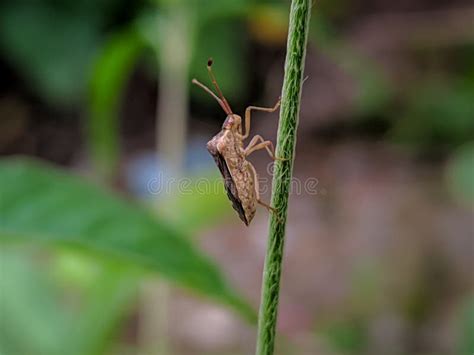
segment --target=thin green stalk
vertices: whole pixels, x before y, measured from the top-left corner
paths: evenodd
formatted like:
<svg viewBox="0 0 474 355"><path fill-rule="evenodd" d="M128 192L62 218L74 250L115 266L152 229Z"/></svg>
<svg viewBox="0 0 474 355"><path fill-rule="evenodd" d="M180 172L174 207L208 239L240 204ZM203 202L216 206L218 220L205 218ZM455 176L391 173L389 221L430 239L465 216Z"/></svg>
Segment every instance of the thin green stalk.
<svg viewBox="0 0 474 355"><path fill-rule="evenodd" d="M271 215L269 225L269 236L264 268L261 302L259 315L257 344L256 355L272 355L274 349L275 335L284 243L289 193L292 175L302 85L311 6L311 0L292 0L291 6L283 88L276 151L276 155L286 160L276 161L274 172L271 204L278 211Z"/></svg>

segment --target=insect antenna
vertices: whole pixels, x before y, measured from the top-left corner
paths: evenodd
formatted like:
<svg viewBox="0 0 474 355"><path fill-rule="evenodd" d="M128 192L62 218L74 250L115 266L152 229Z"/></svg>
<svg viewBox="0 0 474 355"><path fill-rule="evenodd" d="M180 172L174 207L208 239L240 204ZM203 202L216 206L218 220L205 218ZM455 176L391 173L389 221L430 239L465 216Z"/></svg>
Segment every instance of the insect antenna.
<svg viewBox="0 0 474 355"><path fill-rule="evenodd" d="M232 114L232 112L228 106L210 89L206 86L200 82L196 79L194 79L193 78L192 83L200 87L212 96L219 104L222 108L228 115Z"/></svg>
<svg viewBox="0 0 474 355"><path fill-rule="evenodd" d="M225 98L222 92L219 87L216 79L215 76L212 71L212 66L213 62L212 58L210 58L208 59L207 68L208 72L211 80L213 84L216 89L219 96L224 104L227 108L230 113L231 115L232 113L232 111L229 104ZM226 110L225 110L226 112L228 111Z"/></svg>

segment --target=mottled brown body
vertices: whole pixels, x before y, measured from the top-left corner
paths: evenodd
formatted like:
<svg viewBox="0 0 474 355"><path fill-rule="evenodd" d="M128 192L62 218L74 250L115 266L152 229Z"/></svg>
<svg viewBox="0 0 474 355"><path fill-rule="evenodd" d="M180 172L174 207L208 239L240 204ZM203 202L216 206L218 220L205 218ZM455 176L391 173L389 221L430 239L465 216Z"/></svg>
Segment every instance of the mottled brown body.
<svg viewBox="0 0 474 355"><path fill-rule="evenodd" d="M256 171L252 164L246 160L247 156L256 150L265 149L273 159L277 159L274 154L273 144L269 141L265 141L261 136L257 135L252 138L248 145L244 148L243 141L249 136L250 126L251 110L256 110L268 112L275 112L279 106L279 100L273 108L267 108L252 106L248 107L245 112L245 134L243 127L242 120L240 116L233 113L228 103L222 94L214 76L211 70L212 60L208 60L208 72L219 96L207 87L195 79L193 79L193 83L199 86L211 95L220 105L227 115L221 131L212 138L207 144L207 149L213 157L224 179L224 183L227 194L242 221L248 226L254 217L256 210L256 203L260 204L273 211L274 209L260 200L258 178Z"/></svg>
<svg viewBox="0 0 474 355"><path fill-rule="evenodd" d="M255 177L249 163L246 159L242 141L241 124L241 119L238 115L228 116L224 125L223 130L213 137L207 144L207 149L213 157L224 179L224 185L228 196L242 221L247 225L251 222L255 214L256 210L257 199L255 187ZM233 120L233 125L225 124Z"/></svg>

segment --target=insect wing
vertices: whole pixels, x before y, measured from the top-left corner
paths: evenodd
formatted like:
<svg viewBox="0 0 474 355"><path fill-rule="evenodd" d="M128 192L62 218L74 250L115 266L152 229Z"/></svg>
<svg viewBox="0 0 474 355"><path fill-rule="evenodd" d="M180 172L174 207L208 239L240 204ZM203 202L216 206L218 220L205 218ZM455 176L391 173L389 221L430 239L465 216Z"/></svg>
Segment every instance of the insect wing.
<svg viewBox="0 0 474 355"><path fill-rule="evenodd" d="M248 226L248 222L240 199L239 199L237 190L236 186L229 169L224 157L219 153L215 146L208 145L208 150L214 159L219 169L224 180L224 185L229 199L232 203L234 209L238 214L241 220Z"/></svg>

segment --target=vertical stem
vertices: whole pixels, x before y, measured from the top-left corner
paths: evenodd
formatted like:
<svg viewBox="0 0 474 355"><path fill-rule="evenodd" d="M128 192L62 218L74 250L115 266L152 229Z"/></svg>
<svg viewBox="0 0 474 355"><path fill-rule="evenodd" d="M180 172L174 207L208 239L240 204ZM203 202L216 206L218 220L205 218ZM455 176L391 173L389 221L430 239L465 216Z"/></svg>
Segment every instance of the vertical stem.
<svg viewBox="0 0 474 355"><path fill-rule="evenodd" d="M191 16L185 8L171 4L166 15L157 17L159 48L156 54L159 70L159 89L157 95L156 122L156 155L160 157L162 169L166 169L168 173L178 180L184 173L184 164L186 143L187 123L189 101L188 96L188 73L191 56ZM169 303L172 298L171 291L167 283L160 279L148 280L143 289L142 318L140 333L141 347L146 354L157 354L164 355L172 353L171 345L168 340L169 316L168 311ZM155 203L157 209L160 209L160 200Z"/></svg>
<svg viewBox="0 0 474 355"><path fill-rule="evenodd" d="M174 6L169 9L168 18L160 17L161 25L159 29L160 48L158 55L158 63L160 70L160 83L156 116L156 123L157 151L167 164L167 168L175 175L183 174L186 142L186 131L188 111L188 72L191 54L190 35L190 17L183 7Z"/></svg>
<svg viewBox="0 0 474 355"><path fill-rule="evenodd" d="M261 302L259 315L257 344L256 355L273 355L274 346L280 283L289 193L292 175L299 112L306 46L308 34L311 5L311 0L292 0L291 6L283 88L276 151L277 156L287 160L276 161L274 172L271 204L278 211L270 216L268 245L263 274L263 280Z"/></svg>

